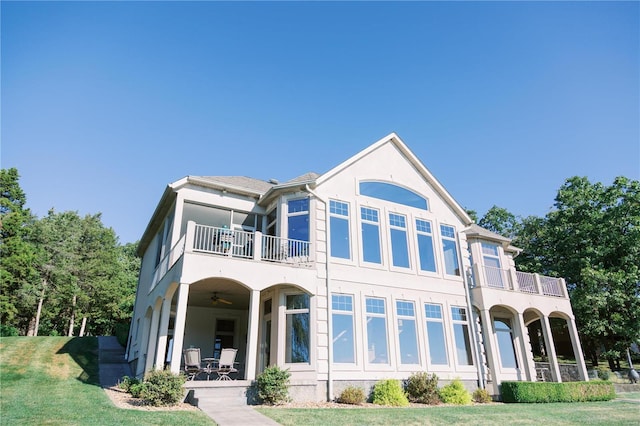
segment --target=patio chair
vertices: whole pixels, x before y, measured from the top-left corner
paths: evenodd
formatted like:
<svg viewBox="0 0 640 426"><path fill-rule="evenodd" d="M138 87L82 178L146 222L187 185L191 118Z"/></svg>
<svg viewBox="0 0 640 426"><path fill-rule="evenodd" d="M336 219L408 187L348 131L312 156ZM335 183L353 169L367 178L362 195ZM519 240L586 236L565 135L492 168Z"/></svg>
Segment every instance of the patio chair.
<svg viewBox="0 0 640 426"><path fill-rule="evenodd" d="M211 372L219 374L217 380L234 380L228 375L231 373L237 373L238 371L234 366L234 364L239 364L235 360L237 353L237 349L226 348L221 350L220 358L217 361L217 365L213 367Z"/></svg>
<svg viewBox="0 0 640 426"><path fill-rule="evenodd" d="M183 350L184 362L184 370L187 375L188 380L194 380L198 376L203 373L207 373L207 380L211 370L208 366L203 368L200 353L200 348L190 348Z"/></svg>

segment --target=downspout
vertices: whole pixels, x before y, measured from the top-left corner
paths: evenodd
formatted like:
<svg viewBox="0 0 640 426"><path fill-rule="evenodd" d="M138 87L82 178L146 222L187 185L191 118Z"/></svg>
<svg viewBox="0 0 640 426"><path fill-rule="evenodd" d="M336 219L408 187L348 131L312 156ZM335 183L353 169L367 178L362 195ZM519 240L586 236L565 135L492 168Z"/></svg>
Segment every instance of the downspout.
<svg viewBox="0 0 640 426"><path fill-rule="evenodd" d="M473 306L471 302L470 290L470 285L471 273L462 272L463 280L463 284L465 291L465 296L467 307L469 314L468 316L470 325L474 350L476 357L477 367L478 383L480 389L485 389L484 372L484 368L481 355L480 347L476 330L476 322L473 313ZM462 267L462 250L460 242L459 234L456 234L456 237L458 245L458 249Z"/></svg>
<svg viewBox="0 0 640 426"><path fill-rule="evenodd" d="M327 381L327 397L328 401L333 401L333 386L332 375L333 353L332 349L333 341L331 336L332 330L332 316L330 312L331 302L330 273L329 250L328 232L329 220L329 207L328 202L321 197L306 184L305 187L306 191L315 197L325 205L325 224L326 246L325 271L327 294L327 307L328 313L327 317L328 325L328 358Z"/></svg>

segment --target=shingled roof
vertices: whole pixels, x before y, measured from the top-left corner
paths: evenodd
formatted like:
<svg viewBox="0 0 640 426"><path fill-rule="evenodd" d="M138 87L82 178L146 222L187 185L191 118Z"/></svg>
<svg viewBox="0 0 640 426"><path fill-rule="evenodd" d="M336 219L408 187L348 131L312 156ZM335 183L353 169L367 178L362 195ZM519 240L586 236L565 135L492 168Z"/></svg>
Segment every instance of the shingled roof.
<svg viewBox="0 0 640 426"><path fill-rule="evenodd" d="M203 180L238 188L243 188L254 192L265 193L275 184L269 182L249 177L241 176L199 176L198 178Z"/></svg>

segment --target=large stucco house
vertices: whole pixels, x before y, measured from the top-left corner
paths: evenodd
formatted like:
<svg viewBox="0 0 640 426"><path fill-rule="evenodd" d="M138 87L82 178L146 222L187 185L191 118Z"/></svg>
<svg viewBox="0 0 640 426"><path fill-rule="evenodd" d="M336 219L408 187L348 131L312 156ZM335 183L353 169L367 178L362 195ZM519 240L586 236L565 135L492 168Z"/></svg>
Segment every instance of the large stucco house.
<svg viewBox="0 0 640 426"><path fill-rule="evenodd" d="M397 135L392 133L323 174L310 173L283 183L233 176L188 176L167 186L137 248L142 263L126 356L136 375L167 367L179 373L185 348L199 347L203 357L215 357L223 347L238 348L238 383L248 385L266 367L273 364L289 369L294 398L324 400L335 398L346 385L359 384L366 387L383 378L405 379L418 370L436 373L443 382L459 377L470 390L483 386L496 396L502 380L562 380L551 323L562 319L567 344L577 360L577 379L588 378L565 280L517 271L513 263L520 250L510 244L510 240L475 225L470 217ZM540 345L547 359L546 369L534 362L534 353ZM531 324L537 324L537 337L530 332Z"/></svg>

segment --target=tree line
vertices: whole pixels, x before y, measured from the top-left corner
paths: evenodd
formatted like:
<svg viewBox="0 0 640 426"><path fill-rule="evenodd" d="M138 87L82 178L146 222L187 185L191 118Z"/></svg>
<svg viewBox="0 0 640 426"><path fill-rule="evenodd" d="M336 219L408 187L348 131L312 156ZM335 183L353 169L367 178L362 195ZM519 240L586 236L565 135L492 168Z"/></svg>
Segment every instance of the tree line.
<svg viewBox="0 0 640 426"><path fill-rule="evenodd" d="M75 211L56 212L52 208L45 217L37 218L26 206L26 196L19 184L19 174L15 168L0 170L0 308L1 334L6 335L112 335L128 328L134 302L140 262L136 255L137 243L120 244L114 230L103 225L100 213L81 216Z"/></svg>

